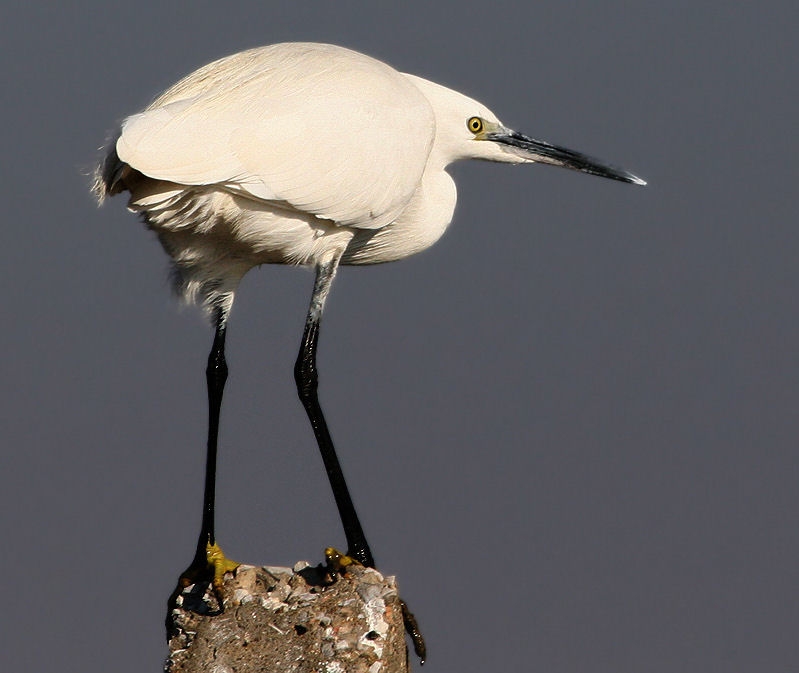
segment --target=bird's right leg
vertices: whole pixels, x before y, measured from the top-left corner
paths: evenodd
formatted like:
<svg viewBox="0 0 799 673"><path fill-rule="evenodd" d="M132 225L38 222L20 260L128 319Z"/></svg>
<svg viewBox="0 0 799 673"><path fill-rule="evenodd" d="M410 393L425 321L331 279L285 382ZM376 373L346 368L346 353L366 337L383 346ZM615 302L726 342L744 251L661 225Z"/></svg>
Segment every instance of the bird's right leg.
<svg viewBox="0 0 799 673"><path fill-rule="evenodd" d="M222 600L218 593L225 573L236 569L239 565L226 557L215 540L214 523L214 513L217 449L219 423L223 391L228 374L228 370L224 352L227 316L225 311L219 310L216 316L214 341L209 355L206 373L209 407L209 419L202 523L194 558L188 568L181 573L176 587L169 598L166 622L168 639L174 632L172 615L177 599L186 587L198 583L211 584L217 599L218 607L216 612L209 612L205 614L216 614L222 610Z"/></svg>

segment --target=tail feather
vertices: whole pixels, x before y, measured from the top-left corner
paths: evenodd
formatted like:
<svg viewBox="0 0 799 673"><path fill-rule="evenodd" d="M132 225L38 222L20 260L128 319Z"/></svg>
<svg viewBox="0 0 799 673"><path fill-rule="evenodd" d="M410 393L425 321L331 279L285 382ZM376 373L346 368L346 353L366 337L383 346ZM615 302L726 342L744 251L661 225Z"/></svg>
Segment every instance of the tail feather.
<svg viewBox="0 0 799 673"><path fill-rule="evenodd" d="M175 294L190 304L199 304L213 321L225 320L232 306L239 281L253 264L236 254L234 246L228 251L218 249L216 235L234 241L235 237L231 230L233 224L216 211L215 198L231 198L216 190L191 189L181 185L148 178L119 158L116 148L118 133L104 148L103 156L94 169L92 191L101 205L107 197L126 191L131 193L127 208L140 214L145 224L157 234L162 245L172 260L171 280Z"/></svg>
<svg viewBox="0 0 799 673"><path fill-rule="evenodd" d="M102 204L107 196L112 196L124 190L123 177L128 167L118 157L116 147L117 134L106 146L103 159L97 165L94 172L92 190L99 204Z"/></svg>

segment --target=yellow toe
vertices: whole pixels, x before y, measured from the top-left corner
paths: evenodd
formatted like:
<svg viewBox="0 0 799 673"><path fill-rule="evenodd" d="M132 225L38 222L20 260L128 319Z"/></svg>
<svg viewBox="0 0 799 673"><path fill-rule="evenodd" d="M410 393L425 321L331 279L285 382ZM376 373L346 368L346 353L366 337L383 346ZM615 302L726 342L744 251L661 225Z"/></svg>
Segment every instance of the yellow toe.
<svg viewBox="0 0 799 673"><path fill-rule="evenodd" d="M206 548L206 557L209 567L212 567L214 571L213 585L218 588L222 585L225 573L235 571L240 564L226 557L220 546L216 543L212 544L208 544Z"/></svg>
<svg viewBox="0 0 799 673"><path fill-rule="evenodd" d="M348 566L361 566L362 564L355 559L332 547L325 548L325 556L329 567L336 572L345 572Z"/></svg>

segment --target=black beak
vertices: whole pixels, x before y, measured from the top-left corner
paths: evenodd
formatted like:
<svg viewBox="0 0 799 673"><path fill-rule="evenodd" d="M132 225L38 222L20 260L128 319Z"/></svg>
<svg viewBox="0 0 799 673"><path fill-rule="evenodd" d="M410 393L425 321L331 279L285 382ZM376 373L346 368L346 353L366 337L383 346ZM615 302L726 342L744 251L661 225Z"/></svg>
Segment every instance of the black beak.
<svg viewBox="0 0 799 673"><path fill-rule="evenodd" d="M589 156L566 148L553 145L546 142L534 139L517 132L509 130L487 133L484 138L507 146L509 151L531 161L555 165L610 179L638 185L647 185L646 181L625 170L609 165Z"/></svg>

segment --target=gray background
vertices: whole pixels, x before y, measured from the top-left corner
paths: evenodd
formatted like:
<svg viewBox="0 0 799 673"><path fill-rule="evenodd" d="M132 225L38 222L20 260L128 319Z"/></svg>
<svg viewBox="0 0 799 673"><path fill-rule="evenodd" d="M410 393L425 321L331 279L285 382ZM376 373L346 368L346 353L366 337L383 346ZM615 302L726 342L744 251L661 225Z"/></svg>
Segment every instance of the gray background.
<svg viewBox="0 0 799 673"><path fill-rule="evenodd" d="M2 670L11 671L156 672L163 661L163 602L192 553L199 525L206 414L203 369L212 334L196 310L178 308L167 290L165 256L119 198L98 211L87 192L88 173L107 131L182 75L217 57L251 46L298 39L342 43L474 96L519 130L599 156L649 178L643 189L542 166L456 165L460 199L452 228L438 245L418 257L382 267L342 270L329 303L321 341L322 399L376 558L384 572L395 574L429 641L429 671L795 671L799 665L799 568L797 406L799 402L797 226L795 211L797 90L796 3L588 2L292 3L234 2L39 3L0 10L2 259L0 512L2 517ZM218 515L219 538L232 558L253 563L318 562L325 545L344 541L311 433L293 390L292 369L312 280L308 270L272 267L251 272L241 287L229 331L230 376L223 414Z"/></svg>

